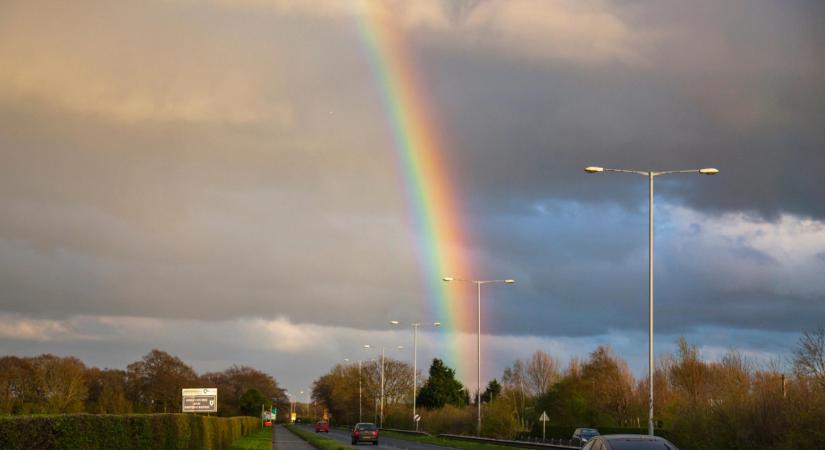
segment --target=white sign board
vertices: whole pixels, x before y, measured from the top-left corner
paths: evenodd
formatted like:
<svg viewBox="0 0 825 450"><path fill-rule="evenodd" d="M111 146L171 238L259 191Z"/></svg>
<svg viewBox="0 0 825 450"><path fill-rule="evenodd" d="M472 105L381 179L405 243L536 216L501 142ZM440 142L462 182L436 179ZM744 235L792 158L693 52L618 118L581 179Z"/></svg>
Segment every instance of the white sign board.
<svg viewBox="0 0 825 450"><path fill-rule="evenodd" d="M182 391L182 412L217 412L217 388L184 388Z"/></svg>
<svg viewBox="0 0 825 450"><path fill-rule="evenodd" d="M543 412L539 420L543 422L545 422L549 421L549 418L545 411Z"/></svg>

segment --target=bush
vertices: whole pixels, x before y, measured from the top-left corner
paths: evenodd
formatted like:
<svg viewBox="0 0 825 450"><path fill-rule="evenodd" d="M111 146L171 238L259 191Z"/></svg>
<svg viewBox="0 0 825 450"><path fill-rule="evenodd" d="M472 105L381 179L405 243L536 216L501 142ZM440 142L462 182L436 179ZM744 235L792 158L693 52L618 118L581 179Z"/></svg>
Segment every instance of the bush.
<svg viewBox="0 0 825 450"><path fill-rule="evenodd" d="M261 427L257 418L241 417L225 418L183 414L109 415L73 414L48 416L14 416L0 417L0 448L12 450L35 449L41 450L76 449L118 449L221 450L228 449L233 441Z"/></svg>

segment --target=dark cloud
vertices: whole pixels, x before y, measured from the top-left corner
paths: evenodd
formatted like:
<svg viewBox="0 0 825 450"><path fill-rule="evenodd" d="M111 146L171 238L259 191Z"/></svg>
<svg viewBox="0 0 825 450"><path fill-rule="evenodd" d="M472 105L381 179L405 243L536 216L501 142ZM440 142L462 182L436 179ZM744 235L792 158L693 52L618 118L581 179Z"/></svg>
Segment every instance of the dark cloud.
<svg viewBox="0 0 825 450"><path fill-rule="evenodd" d="M201 319L286 316L296 321L367 329L384 327L387 315L429 314L414 226L381 92L356 20L323 2L299 8L202 7L164 2L112 7L40 9L22 2L7 7L0 33L0 261L0 310L53 317L89 314ZM723 172L716 177L674 176L657 178L657 329L673 335L709 326L790 332L812 326L825 314L825 287L815 274L825 247L816 229L825 218L825 131L822 6L812 3L752 4L704 2L553 3L467 1L438 3L398 19L425 96L440 130L460 209L478 272L467 277L516 277L517 286L488 286L485 319L494 333L582 337L646 329L646 179L615 174L585 175L584 165L658 170L716 166Z"/></svg>

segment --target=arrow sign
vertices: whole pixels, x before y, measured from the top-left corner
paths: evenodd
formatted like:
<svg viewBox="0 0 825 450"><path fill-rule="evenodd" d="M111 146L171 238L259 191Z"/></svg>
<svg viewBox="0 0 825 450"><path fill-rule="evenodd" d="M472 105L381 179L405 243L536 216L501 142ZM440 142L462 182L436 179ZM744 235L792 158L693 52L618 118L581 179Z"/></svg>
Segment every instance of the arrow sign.
<svg viewBox="0 0 825 450"><path fill-rule="evenodd" d="M546 411L543 411L541 416L539 420L542 422L542 432L543 436L542 439L544 441L546 436L545 431L546 422L550 421L549 420L549 416L546 413Z"/></svg>

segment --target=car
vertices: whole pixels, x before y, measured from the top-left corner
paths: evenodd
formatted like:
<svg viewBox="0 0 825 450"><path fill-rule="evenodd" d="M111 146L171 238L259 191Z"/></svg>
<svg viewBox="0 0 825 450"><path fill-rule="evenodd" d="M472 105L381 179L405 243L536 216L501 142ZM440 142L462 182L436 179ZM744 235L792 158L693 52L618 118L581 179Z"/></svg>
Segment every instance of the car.
<svg viewBox="0 0 825 450"><path fill-rule="evenodd" d="M600 434L598 430L594 428L576 428L573 434L572 439L575 445L583 446L585 444L591 439L596 436Z"/></svg>
<svg viewBox="0 0 825 450"><path fill-rule="evenodd" d="M322 420L315 423L315 432L317 433L324 432L329 433L329 424L326 420Z"/></svg>
<svg viewBox="0 0 825 450"><path fill-rule="evenodd" d="M628 434L623 434L619 435L602 435L593 437L583 448L583 450L678 450L675 445L663 438L656 436Z"/></svg>
<svg viewBox="0 0 825 450"><path fill-rule="evenodd" d="M372 442L373 445L379 445L379 431L377 426L373 423L358 423L352 428L351 441L352 445L356 445L361 442Z"/></svg>

